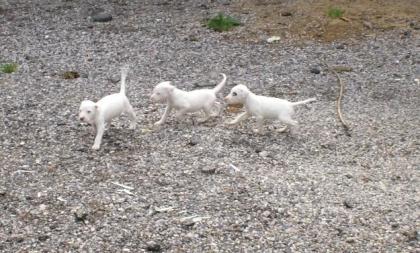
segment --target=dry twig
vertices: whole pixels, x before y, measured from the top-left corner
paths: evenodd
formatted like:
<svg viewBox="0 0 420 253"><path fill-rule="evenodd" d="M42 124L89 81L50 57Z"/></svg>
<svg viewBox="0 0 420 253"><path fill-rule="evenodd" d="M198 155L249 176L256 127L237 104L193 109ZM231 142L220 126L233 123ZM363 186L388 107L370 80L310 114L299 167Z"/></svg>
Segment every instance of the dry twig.
<svg viewBox="0 0 420 253"><path fill-rule="evenodd" d="M349 126L344 119L341 110L341 106L344 90L344 84L341 79L337 72L336 72L334 68L330 68L328 64L327 64L325 60L324 63L329 71L330 71L336 76L339 83L340 87L339 95L336 102L337 107L336 105L337 112L339 119L343 126L347 134L350 129Z"/></svg>

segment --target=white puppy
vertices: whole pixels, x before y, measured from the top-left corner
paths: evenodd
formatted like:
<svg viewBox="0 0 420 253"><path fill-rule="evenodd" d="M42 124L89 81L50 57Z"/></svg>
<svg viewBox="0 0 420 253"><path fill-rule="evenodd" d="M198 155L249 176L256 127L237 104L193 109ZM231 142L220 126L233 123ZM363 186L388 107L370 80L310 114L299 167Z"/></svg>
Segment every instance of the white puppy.
<svg viewBox="0 0 420 253"><path fill-rule="evenodd" d="M119 116L123 113L127 113L129 115L131 122L130 128L135 128L136 124L136 117L133 109L129 102L129 101L125 94L125 86L128 69L127 67L121 69L121 85L120 92L109 95L104 97L97 102L86 100L81 103L79 110L79 118L81 121L92 125L96 133L94 144L92 148L96 150L100 148L102 137L105 129L105 125L110 122L114 118Z"/></svg>
<svg viewBox="0 0 420 253"><path fill-rule="evenodd" d="M166 102L167 106L165 111L162 117L159 121L155 123L155 126L158 126L162 124L166 121L168 115L171 111L173 109L177 110L176 116L178 119L182 118L185 113L194 112L201 110L204 110L206 117L200 122L204 122L211 117L211 110L215 103L217 98L216 95L223 87L225 84L227 79L226 75L222 73L223 79L215 88L211 89L202 89L191 91L184 91L179 89L174 86L168 81L159 83L154 89L152 94L151 99L156 102Z"/></svg>
<svg viewBox="0 0 420 253"><path fill-rule="evenodd" d="M286 100L272 97L260 96L253 93L244 85L240 84L232 88L230 94L224 98L228 104L244 104L245 109L246 111L238 116L237 118L227 124L235 124L251 116L255 116L257 121L257 129L254 131L261 133L263 128L263 123L265 119L274 120L279 120L288 125L278 131L282 132L286 130L288 126L295 126L299 123L292 119L294 112L293 106L308 103L316 100L314 97L300 102L290 102Z"/></svg>

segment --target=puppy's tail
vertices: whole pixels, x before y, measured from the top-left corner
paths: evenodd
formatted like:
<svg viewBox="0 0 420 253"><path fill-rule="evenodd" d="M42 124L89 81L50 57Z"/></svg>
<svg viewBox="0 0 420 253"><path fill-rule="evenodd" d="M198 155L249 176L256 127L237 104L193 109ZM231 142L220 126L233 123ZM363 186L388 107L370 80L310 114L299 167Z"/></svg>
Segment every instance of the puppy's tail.
<svg viewBox="0 0 420 253"><path fill-rule="evenodd" d="M293 107L294 106L302 104L305 104L311 102L316 101L316 98L311 98L301 101L296 102L292 102Z"/></svg>
<svg viewBox="0 0 420 253"><path fill-rule="evenodd" d="M223 80L215 87L213 89L214 92L217 93L223 88L226 82L227 78L225 74L221 73L222 77L223 75Z"/></svg>
<svg viewBox="0 0 420 253"><path fill-rule="evenodd" d="M126 91L126 79L129 68L127 65L121 68L121 82L120 93L125 95Z"/></svg>

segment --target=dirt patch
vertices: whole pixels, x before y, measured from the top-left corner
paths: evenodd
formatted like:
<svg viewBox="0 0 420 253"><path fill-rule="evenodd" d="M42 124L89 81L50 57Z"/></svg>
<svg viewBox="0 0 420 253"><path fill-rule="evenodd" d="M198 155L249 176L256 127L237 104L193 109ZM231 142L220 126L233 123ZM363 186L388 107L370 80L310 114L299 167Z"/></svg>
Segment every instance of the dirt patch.
<svg viewBox="0 0 420 253"><path fill-rule="evenodd" d="M366 35L374 34L396 28L405 29L413 29L418 30L420 21L418 14L420 11L420 6L416 0L389 1L385 0L354 0L350 1L338 0L323 0L315 1L299 0L295 1L273 0L258 1L246 0L242 0L233 5L233 10L246 14L253 14L254 18L245 23L247 33L246 38L250 40L261 38L261 36L278 36L289 39L314 39L328 42L342 39L355 38L359 38ZM337 18L333 18L328 15L328 11L332 8L338 8L344 12L342 16Z"/></svg>

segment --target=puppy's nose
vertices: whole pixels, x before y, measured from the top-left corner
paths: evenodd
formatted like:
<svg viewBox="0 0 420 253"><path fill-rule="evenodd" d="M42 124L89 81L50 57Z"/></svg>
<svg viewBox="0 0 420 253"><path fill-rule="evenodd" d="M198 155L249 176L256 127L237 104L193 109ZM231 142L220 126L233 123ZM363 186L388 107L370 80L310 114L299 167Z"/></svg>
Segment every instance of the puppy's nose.
<svg viewBox="0 0 420 253"><path fill-rule="evenodd" d="M84 121L84 117L80 117L80 119L79 117L80 121Z"/></svg>

